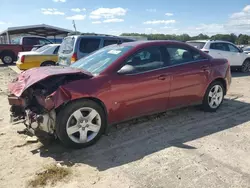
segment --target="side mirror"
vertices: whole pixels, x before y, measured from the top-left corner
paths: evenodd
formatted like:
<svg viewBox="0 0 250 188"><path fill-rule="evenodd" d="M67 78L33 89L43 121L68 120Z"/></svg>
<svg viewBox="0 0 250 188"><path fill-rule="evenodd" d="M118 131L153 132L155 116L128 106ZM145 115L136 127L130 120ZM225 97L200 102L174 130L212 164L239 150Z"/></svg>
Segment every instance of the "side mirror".
<svg viewBox="0 0 250 188"><path fill-rule="evenodd" d="M129 74L134 73L136 69L135 68L134 66L130 65L125 65L116 73L121 74Z"/></svg>
<svg viewBox="0 0 250 188"><path fill-rule="evenodd" d="M241 47L239 50L240 53L243 53L243 49Z"/></svg>

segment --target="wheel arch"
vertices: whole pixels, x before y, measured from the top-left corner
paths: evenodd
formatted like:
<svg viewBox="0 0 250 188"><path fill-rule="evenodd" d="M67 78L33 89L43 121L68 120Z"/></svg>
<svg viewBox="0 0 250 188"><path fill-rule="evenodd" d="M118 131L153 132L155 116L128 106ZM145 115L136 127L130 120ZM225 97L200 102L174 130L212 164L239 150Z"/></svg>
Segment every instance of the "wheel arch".
<svg viewBox="0 0 250 188"><path fill-rule="evenodd" d="M224 78L220 77L218 78L217 78L210 82L210 85L209 83L208 87L213 83L217 81L217 82L221 82L225 90L224 89L224 94L225 96L227 91L227 87L226 80Z"/></svg>
<svg viewBox="0 0 250 188"><path fill-rule="evenodd" d="M43 61L40 65L41 66L43 66L43 64L48 63L53 63L55 66L56 62L52 60L45 60L47 61Z"/></svg>
<svg viewBox="0 0 250 188"><path fill-rule="evenodd" d="M17 57L14 51L10 50L3 50L1 51L0 52L0 59L2 59L4 55L4 54L8 53L6 54L11 54L14 58L15 61Z"/></svg>
<svg viewBox="0 0 250 188"><path fill-rule="evenodd" d="M248 57L243 61L242 66L247 60L250 61L250 57Z"/></svg>
<svg viewBox="0 0 250 188"><path fill-rule="evenodd" d="M67 102L65 103L64 103L55 109L56 110L56 114L57 114L66 106L74 102L78 101L89 100L93 101L98 104L100 105L104 112L106 117L106 124L108 125L108 113L106 106L103 101L95 97L81 97L83 98L78 98ZM106 132L108 130L108 126L107 126L106 125L104 132Z"/></svg>
<svg viewBox="0 0 250 188"><path fill-rule="evenodd" d="M78 98L73 100L67 101L69 102L64 103L58 107L56 109L57 114L61 109L65 107L65 106L77 101L86 100L91 100L95 102L101 106L102 107L107 118L108 120L108 112L106 106L103 101L95 97L92 97L88 96L90 97L86 97Z"/></svg>

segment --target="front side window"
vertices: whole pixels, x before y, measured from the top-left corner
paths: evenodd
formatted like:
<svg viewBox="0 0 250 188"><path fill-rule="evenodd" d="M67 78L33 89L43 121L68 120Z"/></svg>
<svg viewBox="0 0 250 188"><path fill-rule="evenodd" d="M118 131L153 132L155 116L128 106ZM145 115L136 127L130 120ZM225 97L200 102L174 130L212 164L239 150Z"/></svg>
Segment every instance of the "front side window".
<svg viewBox="0 0 250 188"><path fill-rule="evenodd" d="M213 43L211 44L210 45L210 49L218 50L225 51L229 51L229 48L227 44L225 43Z"/></svg>
<svg viewBox="0 0 250 188"><path fill-rule="evenodd" d="M88 38L82 38L80 42L80 47L79 47L80 52L85 53L90 53L99 49L101 39L100 41L100 39Z"/></svg>
<svg viewBox="0 0 250 188"><path fill-rule="evenodd" d="M236 47L230 44L228 44L230 52L234 52L238 53L239 51L240 50Z"/></svg>
<svg viewBox="0 0 250 188"><path fill-rule="evenodd" d="M160 47L150 47L152 48L148 48L136 53L125 62L125 64L132 65L135 69L137 73L139 72L143 72L161 68L165 65L163 60L161 52Z"/></svg>

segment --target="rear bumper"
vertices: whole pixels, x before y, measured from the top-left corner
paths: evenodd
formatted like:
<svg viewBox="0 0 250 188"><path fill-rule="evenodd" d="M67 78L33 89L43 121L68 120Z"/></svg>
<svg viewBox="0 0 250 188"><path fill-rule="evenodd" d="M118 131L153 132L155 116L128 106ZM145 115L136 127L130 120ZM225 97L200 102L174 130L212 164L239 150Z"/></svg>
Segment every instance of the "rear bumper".
<svg viewBox="0 0 250 188"><path fill-rule="evenodd" d="M23 63L19 61L18 62L17 60L16 65L20 70L26 70L31 68L38 67L40 66L40 62L39 64L35 63L24 63L26 62Z"/></svg>

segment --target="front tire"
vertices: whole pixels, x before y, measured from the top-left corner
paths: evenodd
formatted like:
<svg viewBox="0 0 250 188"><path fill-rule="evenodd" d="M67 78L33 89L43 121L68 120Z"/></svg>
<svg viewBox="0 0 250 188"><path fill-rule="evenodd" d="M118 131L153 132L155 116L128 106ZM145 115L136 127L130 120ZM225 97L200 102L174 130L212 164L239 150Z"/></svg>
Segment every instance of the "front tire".
<svg viewBox="0 0 250 188"><path fill-rule="evenodd" d="M218 81L214 81L216 82L211 83L207 89L206 93L203 99L203 103L202 106L204 111L211 112L215 112L221 105L224 99L225 92L225 88L222 83L223 82Z"/></svg>
<svg viewBox="0 0 250 188"><path fill-rule="evenodd" d="M242 66L241 70L243 73L247 73L250 72L250 60L245 60Z"/></svg>
<svg viewBox="0 0 250 188"><path fill-rule="evenodd" d="M87 147L95 143L99 140L103 133L107 125L106 120L106 116L103 109L100 105L95 102L91 100L78 100L70 103L66 106L58 113L57 118L56 129L56 133L59 139L66 147L75 148L82 148Z"/></svg>

